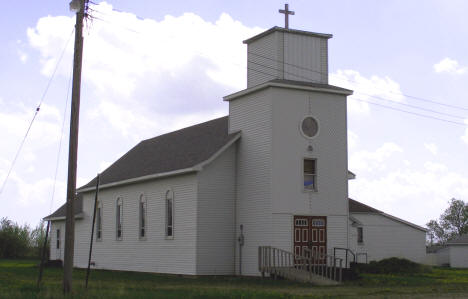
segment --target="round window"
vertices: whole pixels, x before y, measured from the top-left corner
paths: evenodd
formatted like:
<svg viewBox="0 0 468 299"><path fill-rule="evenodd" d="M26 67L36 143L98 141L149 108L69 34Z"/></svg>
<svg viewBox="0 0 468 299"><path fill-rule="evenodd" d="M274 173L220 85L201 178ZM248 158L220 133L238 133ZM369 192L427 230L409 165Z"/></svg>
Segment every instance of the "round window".
<svg viewBox="0 0 468 299"><path fill-rule="evenodd" d="M312 117L308 116L309 117L305 117L302 122L301 127L302 132L305 136L310 138L315 136L318 132L318 124L316 120Z"/></svg>

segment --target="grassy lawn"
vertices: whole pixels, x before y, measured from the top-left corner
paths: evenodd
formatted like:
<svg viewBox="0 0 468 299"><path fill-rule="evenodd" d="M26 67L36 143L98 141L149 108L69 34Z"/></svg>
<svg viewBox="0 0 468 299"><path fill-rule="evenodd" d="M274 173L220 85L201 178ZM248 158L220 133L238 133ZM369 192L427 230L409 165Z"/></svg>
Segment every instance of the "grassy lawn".
<svg viewBox="0 0 468 299"><path fill-rule="evenodd" d="M85 270L78 269L74 271L74 286L73 298L113 298L117 297L132 298L291 298L366 298L468 298L468 269L455 269L433 268L431 272L415 275L398 275L366 274L359 280L345 283L341 286L325 287L319 287L282 280L275 280L255 278L223 277L186 277L145 273L112 271L92 270L88 291L84 287ZM37 261L32 260L0 260L0 298L57 298L62 297L61 285L62 277L62 269L56 268L45 268L42 285L38 290L36 283L38 272Z"/></svg>

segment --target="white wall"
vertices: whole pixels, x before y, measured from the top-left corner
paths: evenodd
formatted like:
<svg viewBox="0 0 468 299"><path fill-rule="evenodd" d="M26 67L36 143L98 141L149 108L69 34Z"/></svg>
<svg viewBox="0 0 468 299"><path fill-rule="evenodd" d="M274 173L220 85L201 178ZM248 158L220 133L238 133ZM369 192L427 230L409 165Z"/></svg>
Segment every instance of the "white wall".
<svg viewBox="0 0 468 299"><path fill-rule="evenodd" d="M230 132L242 130L242 136L239 141L237 157L237 196L236 219L236 235L239 235L239 224L244 225L245 244L243 248L242 269L244 275L259 275L258 266L258 246L271 245L273 238L272 229L271 194L271 166L272 160L271 137L271 101L268 90L262 90L229 102L230 122L229 126ZM239 257L237 251L236 261Z"/></svg>
<svg viewBox="0 0 468 299"><path fill-rule="evenodd" d="M248 88L274 79L282 79L315 82L326 84L328 83L328 38L292 33L275 31L254 41L248 45Z"/></svg>
<svg viewBox="0 0 468 299"><path fill-rule="evenodd" d="M351 213L352 216L362 223L363 231L363 244L357 244L357 237L353 239L353 243L350 247L355 249L358 252L367 252L369 261L383 259L393 257L405 258L422 264L426 258L426 249L425 245L426 235L424 231L420 230L378 214L362 213ZM356 228L351 226L349 230L353 230L352 235L356 237Z"/></svg>
<svg viewBox="0 0 468 299"><path fill-rule="evenodd" d="M455 268L468 268L468 245L451 245L449 246L450 250L450 267Z"/></svg>
<svg viewBox="0 0 468 299"><path fill-rule="evenodd" d="M63 262L64 256L64 249L65 241L64 243L65 231L65 223L64 219L59 221L51 221L50 232L49 231L50 241L50 260L62 260ZM60 234L59 247L57 250L57 229L60 229Z"/></svg>
<svg viewBox="0 0 468 299"><path fill-rule="evenodd" d="M96 268L105 269L184 274L196 274L196 257L197 185L197 178L195 173L107 189L100 190L99 198L102 203L103 220L102 225L102 240L94 242L92 259L96 264ZM74 262L76 267L86 267L89 247L90 230L94 200L93 192L84 194L83 210L85 215L84 219L76 221L75 258ZM165 194L170 188L174 193L174 239L165 238ZM147 202L147 235L145 240L139 240L138 233L139 207L138 205L140 193L145 195ZM116 201L119 196L123 199L123 235L122 240L116 240Z"/></svg>
<svg viewBox="0 0 468 299"><path fill-rule="evenodd" d="M198 206L197 225L198 229L197 242L197 269L196 271L198 275L233 275L235 272L235 246L237 245L235 231L235 204L236 190L235 186L236 182L236 144L232 144L225 152L203 169L203 171L198 173Z"/></svg>
<svg viewBox="0 0 468 299"><path fill-rule="evenodd" d="M327 216L327 249L329 254L333 254L333 247L347 247L347 221L348 217L347 174L347 139L346 116L346 98L342 95L331 94L292 89L272 88L270 92L273 99L272 180L272 213L285 213L290 215L288 229L292 227L292 215ZM317 192L304 191L303 182L303 158L312 158L317 159ZM318 135L311 139L306 138L301 134L300 126L303 118L310 115L319 122L319 130ZM287 250L292 251L292 236L288 241L290 246ZM313 151L308 150L309 145L313 147Z"/></svg>

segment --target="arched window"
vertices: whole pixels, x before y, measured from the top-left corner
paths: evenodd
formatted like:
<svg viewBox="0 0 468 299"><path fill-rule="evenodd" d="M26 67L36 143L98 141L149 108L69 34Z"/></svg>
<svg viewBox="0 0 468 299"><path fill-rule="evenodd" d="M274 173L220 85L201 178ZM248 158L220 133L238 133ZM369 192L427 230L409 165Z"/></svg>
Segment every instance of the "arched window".
<svg viewBox="0 0 468 299"><path fill-rule="evenodd" d="M96 240L98 241L102 240L102 203L100 202L97 203L96 212Z"/></svg>
<svg viewBox="0 0 468 299"><path fill-rule="evenodd" d="M118 198L116 204L116 236L117 240L121 240L122 239L123 231L123 202L121 198Z"/></svg>
<svg viewBox="0 0 468 299"><path fill-rule="evenodd" d="M170 190L166 192L166 199L165 197L166 205L166 237L171 238L173 238L174 234L174 199L173 192Z"/></svg>
<svg viewBox="0 0 468 299"><path fill-rule="evenodd" d="M139 237L140 239L144 239L146 236L146 229L147 225L146 224L147 220L146 219L147 209L147 205L145 196L142 194L141 193L139 200Z"/></svg>

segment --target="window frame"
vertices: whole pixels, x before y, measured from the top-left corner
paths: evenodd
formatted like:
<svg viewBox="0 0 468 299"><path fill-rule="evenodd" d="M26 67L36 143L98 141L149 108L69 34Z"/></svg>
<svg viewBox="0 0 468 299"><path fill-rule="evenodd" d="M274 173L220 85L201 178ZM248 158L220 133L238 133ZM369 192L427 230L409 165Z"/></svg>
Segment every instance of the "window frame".
<svg viewBox="0 0 468 299"><path fill-rule="evenodd" d="M318 159L316 158L307 157L303 157L302 161L302 187L304 192L318 192ZM314 161L315 165L315 173L308 173L306 174L305 169L305 160ZM306 175L313 177L313 189L307 188L305 184L304 185L305 181Z"/></svg>
<svg viewBox="0 0 468 299"><path fill-rule="evenodd" d="M146 240L147 234L147 226L148 228L147 221L147 200L144 194L140 194L138 204L139 215L138 224L138 234L139 240ZM142 210L142 206L143 204L143 208Z"/></svg>
<svg viewBox="0 0 468 299"><path fill-rule="evenodd" d="M168 239L174 239L174 209L175 211L174 204L174 192L171 190L167 190L165 194L165 238ZM169 200L171 203L171 213L170 217L171 223L169 223Z"/></svg>
<svg viewBox="0 0 468 299"><path fill-rule="evenodd" d="M303 117L299 123L298 127L301 135L306 139L309 140L311 140L315 138L319 135L320 131L320 123L317 117L313 116L315 115L308 114ZM316 122L317 126L317 132L312 136L308 136L303 130L302 126L304 121L309 117L313 119Z"/></svg>
<svg viewBox="0 0 468 299"><path fill-rule="evenodd" d="M61 232L60 228L57 228L56 231L56 249L60 249L61 245L60 239L61 237Z"/></svg>
<svg viewBox="0 0 468 299"><path fill-rule="evenodd" d="M102 241L102 214L103 216L102 207L102 202L98 201L97 205L96 214L96 228L95 226L96 232L96 241Z"/></svg>
<svg viewBox="0 0 468 299"><path fill-rule="evenodd" d="M123 239L123 199L120 197L118 197L116 201L116 232L116 240L120 241L121 240ZM120 234L119 236L119 232L120 230ZM120 209L119 207L120 205Z"/></svg>
<svg viewBox="0 0 468 299"><path fill-rule="evenodd" d="M357 227L357 243L360 244L364 244L364 233L363 228L364 227L361 226Z"/></svg>

